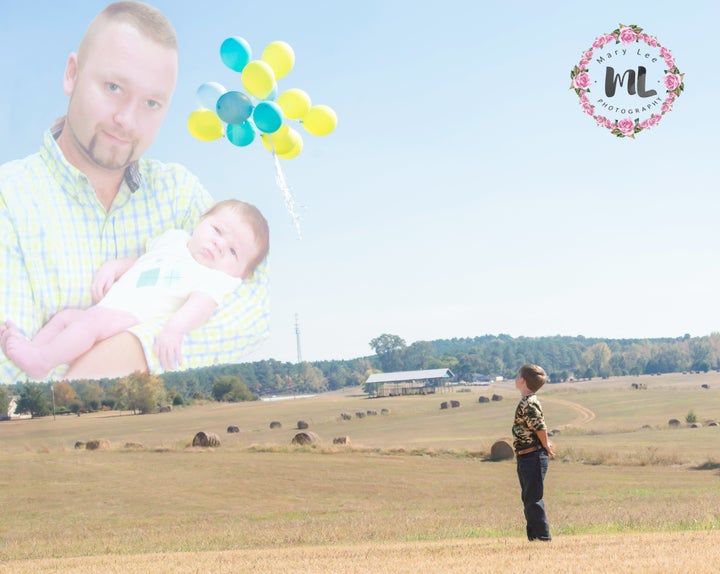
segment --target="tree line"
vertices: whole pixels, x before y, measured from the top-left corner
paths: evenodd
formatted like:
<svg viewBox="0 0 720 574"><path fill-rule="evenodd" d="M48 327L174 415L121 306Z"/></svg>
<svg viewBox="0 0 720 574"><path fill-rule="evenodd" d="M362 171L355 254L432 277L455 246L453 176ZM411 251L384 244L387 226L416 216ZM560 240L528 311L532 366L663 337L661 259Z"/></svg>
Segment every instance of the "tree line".
<svg viewBox="0 0 720 574"><path fill-rule="evenodd" d="M409 345L399 335L383 334L368 342L375 354L357 359L291 363L272 359L248 363L224 365L153 375L135 373L125 378L45 383L19 382L9 385L0 385L0 415L6 412L10 396L20 396L18 411L30 412L35 416L45 416L54 412L80 412L104 409L128 409L140 413L152 412L163 405L180 405L199 400L237 401L256 400L261 396L317 393L352 386L361 386L371 373L447 368L461 381L472 381L498 377L513 378L521 365L532 362L543 366L552 382L620 376L720 369L720 332L708 336L646 339L612 339L558 336L546 337L514 337L504 334L415 342Z"/></svg>

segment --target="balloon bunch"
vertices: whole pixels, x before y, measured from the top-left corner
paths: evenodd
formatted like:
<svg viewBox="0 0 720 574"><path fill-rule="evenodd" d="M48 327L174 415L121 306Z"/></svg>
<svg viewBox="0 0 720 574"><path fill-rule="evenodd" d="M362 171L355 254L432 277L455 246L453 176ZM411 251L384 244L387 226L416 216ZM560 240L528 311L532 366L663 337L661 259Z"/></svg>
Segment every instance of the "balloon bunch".
<svg viewBox="0 0 720 574"><path fill-rule="evenodd" d="M277 80L286 76L292 69L295 63L295 55L291 46L282 41L274 41L266 46L260 60L252 60L250 44L242 37L228 37L220 46L220 55L223 63L232 70L241 74L241 81L247 93L228 89L216 82L206 82L199 86L197 94L202 107L192 112L188 120L188 128L192 136L201 141L213 141L225 136L233 144L240 147L249 146L259 134L266 149L282 159L292 159L298 156L304 147L300 132L285 123L285 119L298 120L307 132L316 136L328 135L336 128L337 117L333 109L325 105L312 105L310 97L304 90L292 88L278 94Z"/></svg>

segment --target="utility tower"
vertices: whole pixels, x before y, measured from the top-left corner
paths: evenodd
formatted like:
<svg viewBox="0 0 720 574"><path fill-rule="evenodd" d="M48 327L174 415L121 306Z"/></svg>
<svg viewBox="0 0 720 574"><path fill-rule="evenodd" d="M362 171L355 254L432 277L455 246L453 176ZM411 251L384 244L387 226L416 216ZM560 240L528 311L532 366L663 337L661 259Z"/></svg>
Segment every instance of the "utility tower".
<svg viewBox="0 0 720 574"><path fill-rule="evenodd" d="M295 315L295 331L296 335L297 357L297 363L302 363L301 345L300 340L300 336L299 317L297 313Z"/></svg>

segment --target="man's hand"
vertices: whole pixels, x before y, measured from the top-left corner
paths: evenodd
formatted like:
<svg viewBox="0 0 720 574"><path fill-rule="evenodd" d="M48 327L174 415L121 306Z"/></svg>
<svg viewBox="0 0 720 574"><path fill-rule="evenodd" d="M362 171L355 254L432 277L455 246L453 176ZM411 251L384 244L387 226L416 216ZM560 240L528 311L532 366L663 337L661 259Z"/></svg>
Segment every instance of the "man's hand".
<svg viewBox="0 0 720 574"><path fill-rule="evenodd" d="M182 364L182 341L184 332L169 328L167 324L162 330L156 339L154 347L155 353L159 360L164 370L171 370Z"/></svg>

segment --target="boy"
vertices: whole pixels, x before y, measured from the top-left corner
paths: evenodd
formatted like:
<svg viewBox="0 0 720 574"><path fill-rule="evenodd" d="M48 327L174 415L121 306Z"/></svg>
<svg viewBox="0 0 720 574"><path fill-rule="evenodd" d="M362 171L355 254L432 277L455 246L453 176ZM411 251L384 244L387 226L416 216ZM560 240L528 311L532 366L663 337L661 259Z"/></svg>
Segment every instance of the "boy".
<svg viewBox="0 0 720 574"><path fill-rule="evenodd" d="M517 471L521 488L521 496L524 506L527 536L529 540L551 541L551 537L543 500L544 478L548 468L549 458L555 458L555 453L552 444L548 442L547 429L544 419L541 405L535 393L546 383L547 376L544 370L536 365L528 364L521 368L514 383L522 397L517 407L512 431L514 439L514 447L517 457Z"/></svg>
<svg viewBox="0 0 720 574"><path fill-rule="evenodd" d="M171 369L180 363L182 339L185 334L205 323L225 297L250 276L267 254L269 247L269 234L267 222L256 207L238 200L226 200L218 203L203 215L191 236L180 230L171 230L148 242L148 250L141 257L110 261L102 265L94 277L91 288L95 305L87 309L68 309L58 312L29 342L12 323L0 329L0 344L8 357L32 378L41 379L55 366L71 362L101 341L138 324L159 317L168 318L155 343L155 352L163 368Z"/></svg>

